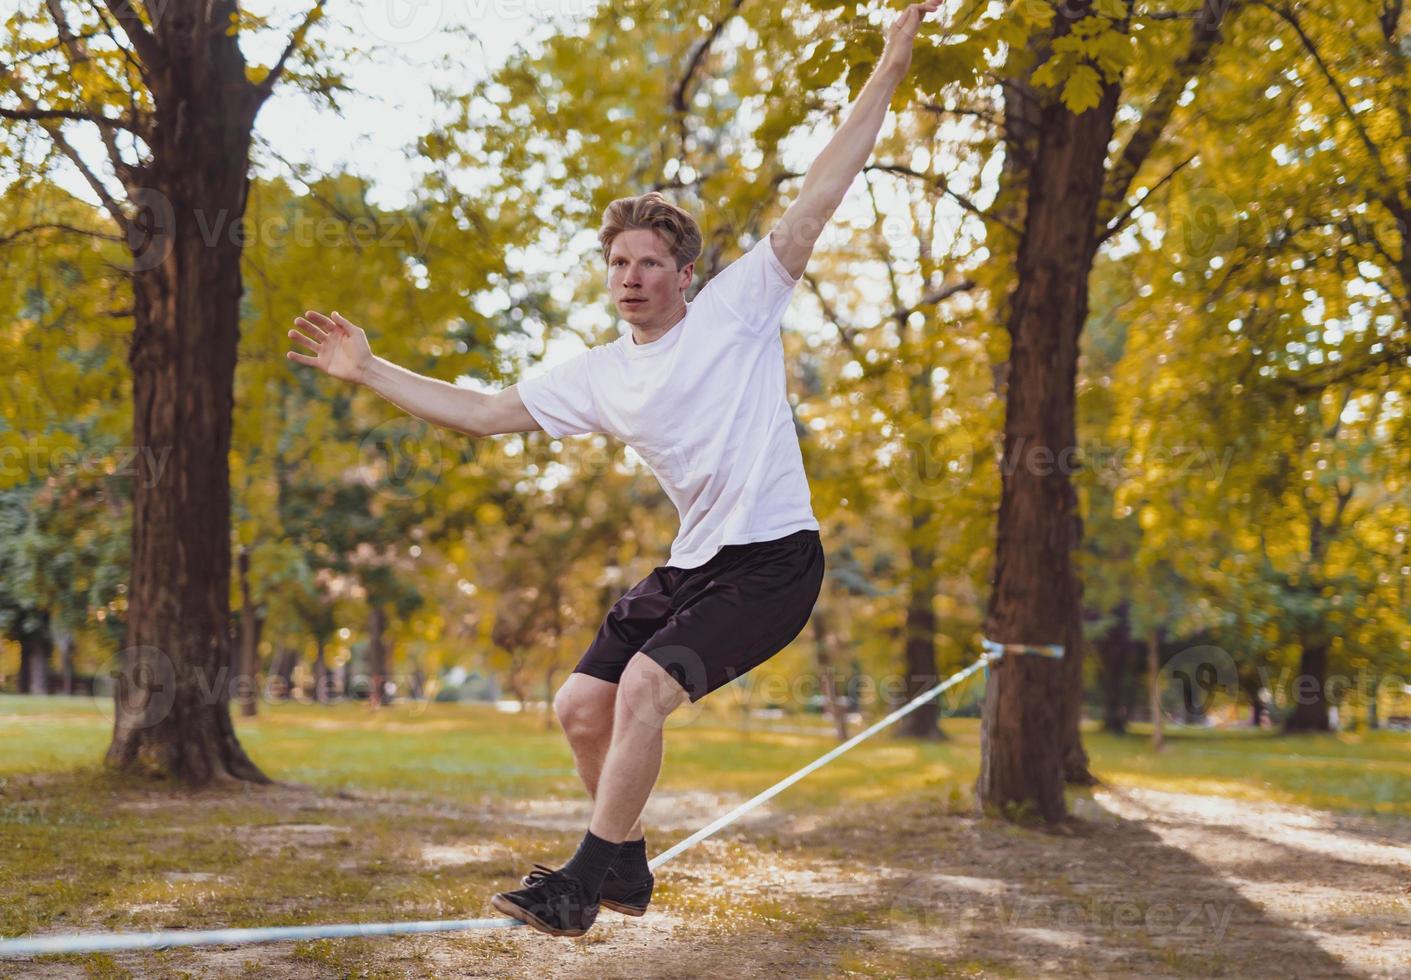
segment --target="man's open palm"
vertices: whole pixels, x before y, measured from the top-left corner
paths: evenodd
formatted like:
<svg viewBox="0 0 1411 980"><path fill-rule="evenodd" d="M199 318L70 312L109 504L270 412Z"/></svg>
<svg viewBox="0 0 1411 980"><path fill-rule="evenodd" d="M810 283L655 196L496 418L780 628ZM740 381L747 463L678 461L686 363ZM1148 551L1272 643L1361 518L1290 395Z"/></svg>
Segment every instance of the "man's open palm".
<svg viewBox="0 0 1411 980"><path fill-rule="evenodd" d="M318 368L333 377L357 383L362 381L363 375L373 356L364 330L335 312L329 317L315 311L309 311L303 316L295 318L295 325L307 331L307 335L297 330L290 330L288 336L313 351L315 356L289 351L287 359Z"/></svg>

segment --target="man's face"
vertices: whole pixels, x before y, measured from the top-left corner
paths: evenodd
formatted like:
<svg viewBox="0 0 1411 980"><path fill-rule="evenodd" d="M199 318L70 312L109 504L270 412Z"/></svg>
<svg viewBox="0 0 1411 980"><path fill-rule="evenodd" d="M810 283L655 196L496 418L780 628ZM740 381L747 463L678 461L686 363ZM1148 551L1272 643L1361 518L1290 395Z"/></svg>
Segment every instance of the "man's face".
<svg viewBox="0 0 1411 980"><path fill-rule="evenodd" d="M631 323L645 326L675 318L683 304L682 294L691 281L693 262L678 271L665 240L652 229L629 229L620 233L613 239L608 259L610 288L613 300L621 316Z"/></svg>

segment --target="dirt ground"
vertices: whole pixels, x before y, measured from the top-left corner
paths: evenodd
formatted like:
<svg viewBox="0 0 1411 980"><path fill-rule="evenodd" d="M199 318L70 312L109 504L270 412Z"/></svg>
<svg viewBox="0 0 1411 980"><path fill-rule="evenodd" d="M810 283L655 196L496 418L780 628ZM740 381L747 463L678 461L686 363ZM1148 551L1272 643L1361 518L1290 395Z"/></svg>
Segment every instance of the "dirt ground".
<svg viewBox="0 0 1411 980"><path fill-rule="evenodd" d="M832 977L836 976L1411 977L1411 824L1384 822L1290 806L1133 788L1102 787L1071 798L1073 817L1054 833L948 812L944 801L920 797L795 816L762 807L739 825L681 855L658 872L658 900L645 918L629 919L604 911L593 930L578 940L548 938L524 928L321 943L187 949L114 956L101 972L78 961L0 962L0 975L57 977L103 975L306 978L344 976L431 977ZM391 798L333 799L295 790L273 790L270 801L289 797L289 824L235 830L237 838L253 851L296 839L302 849L331 846L340 835L340 807L405 806ZM656 852L738 803L736 798L705 792L656 795L645 815L650 845ZM477 817L560 832L569 846L587 820L587 802L534 801ZM517 866L519 855L478 835L462 844L427 844L419 853L424 864Z"/></svg>

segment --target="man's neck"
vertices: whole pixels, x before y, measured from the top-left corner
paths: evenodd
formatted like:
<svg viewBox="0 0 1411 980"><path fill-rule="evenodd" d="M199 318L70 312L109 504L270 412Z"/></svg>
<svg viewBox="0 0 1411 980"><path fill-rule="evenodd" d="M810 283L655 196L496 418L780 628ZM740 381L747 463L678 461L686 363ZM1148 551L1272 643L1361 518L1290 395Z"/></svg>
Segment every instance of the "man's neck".
<svg viewBox="0 0 1411 980"><path fill-rule="evenodd" d="M686 316L687 308L684 302L670 317L663 325L632 325L632 334L634 343L639 345L651 343L661 338Z"/></svg>

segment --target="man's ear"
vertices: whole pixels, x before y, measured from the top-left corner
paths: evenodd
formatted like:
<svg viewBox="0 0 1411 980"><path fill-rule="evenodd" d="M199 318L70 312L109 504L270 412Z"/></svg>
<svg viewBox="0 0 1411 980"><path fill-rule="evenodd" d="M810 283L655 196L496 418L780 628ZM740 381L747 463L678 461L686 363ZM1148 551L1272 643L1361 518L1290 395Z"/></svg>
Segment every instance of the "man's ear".
<svg viewBox="0 0 1411 980"><path fill-rule="evenodd" d="M681 268L680 272L686 280L682 286L683 289L688 288L693 280L694 272L694 260Z"/></svg>

